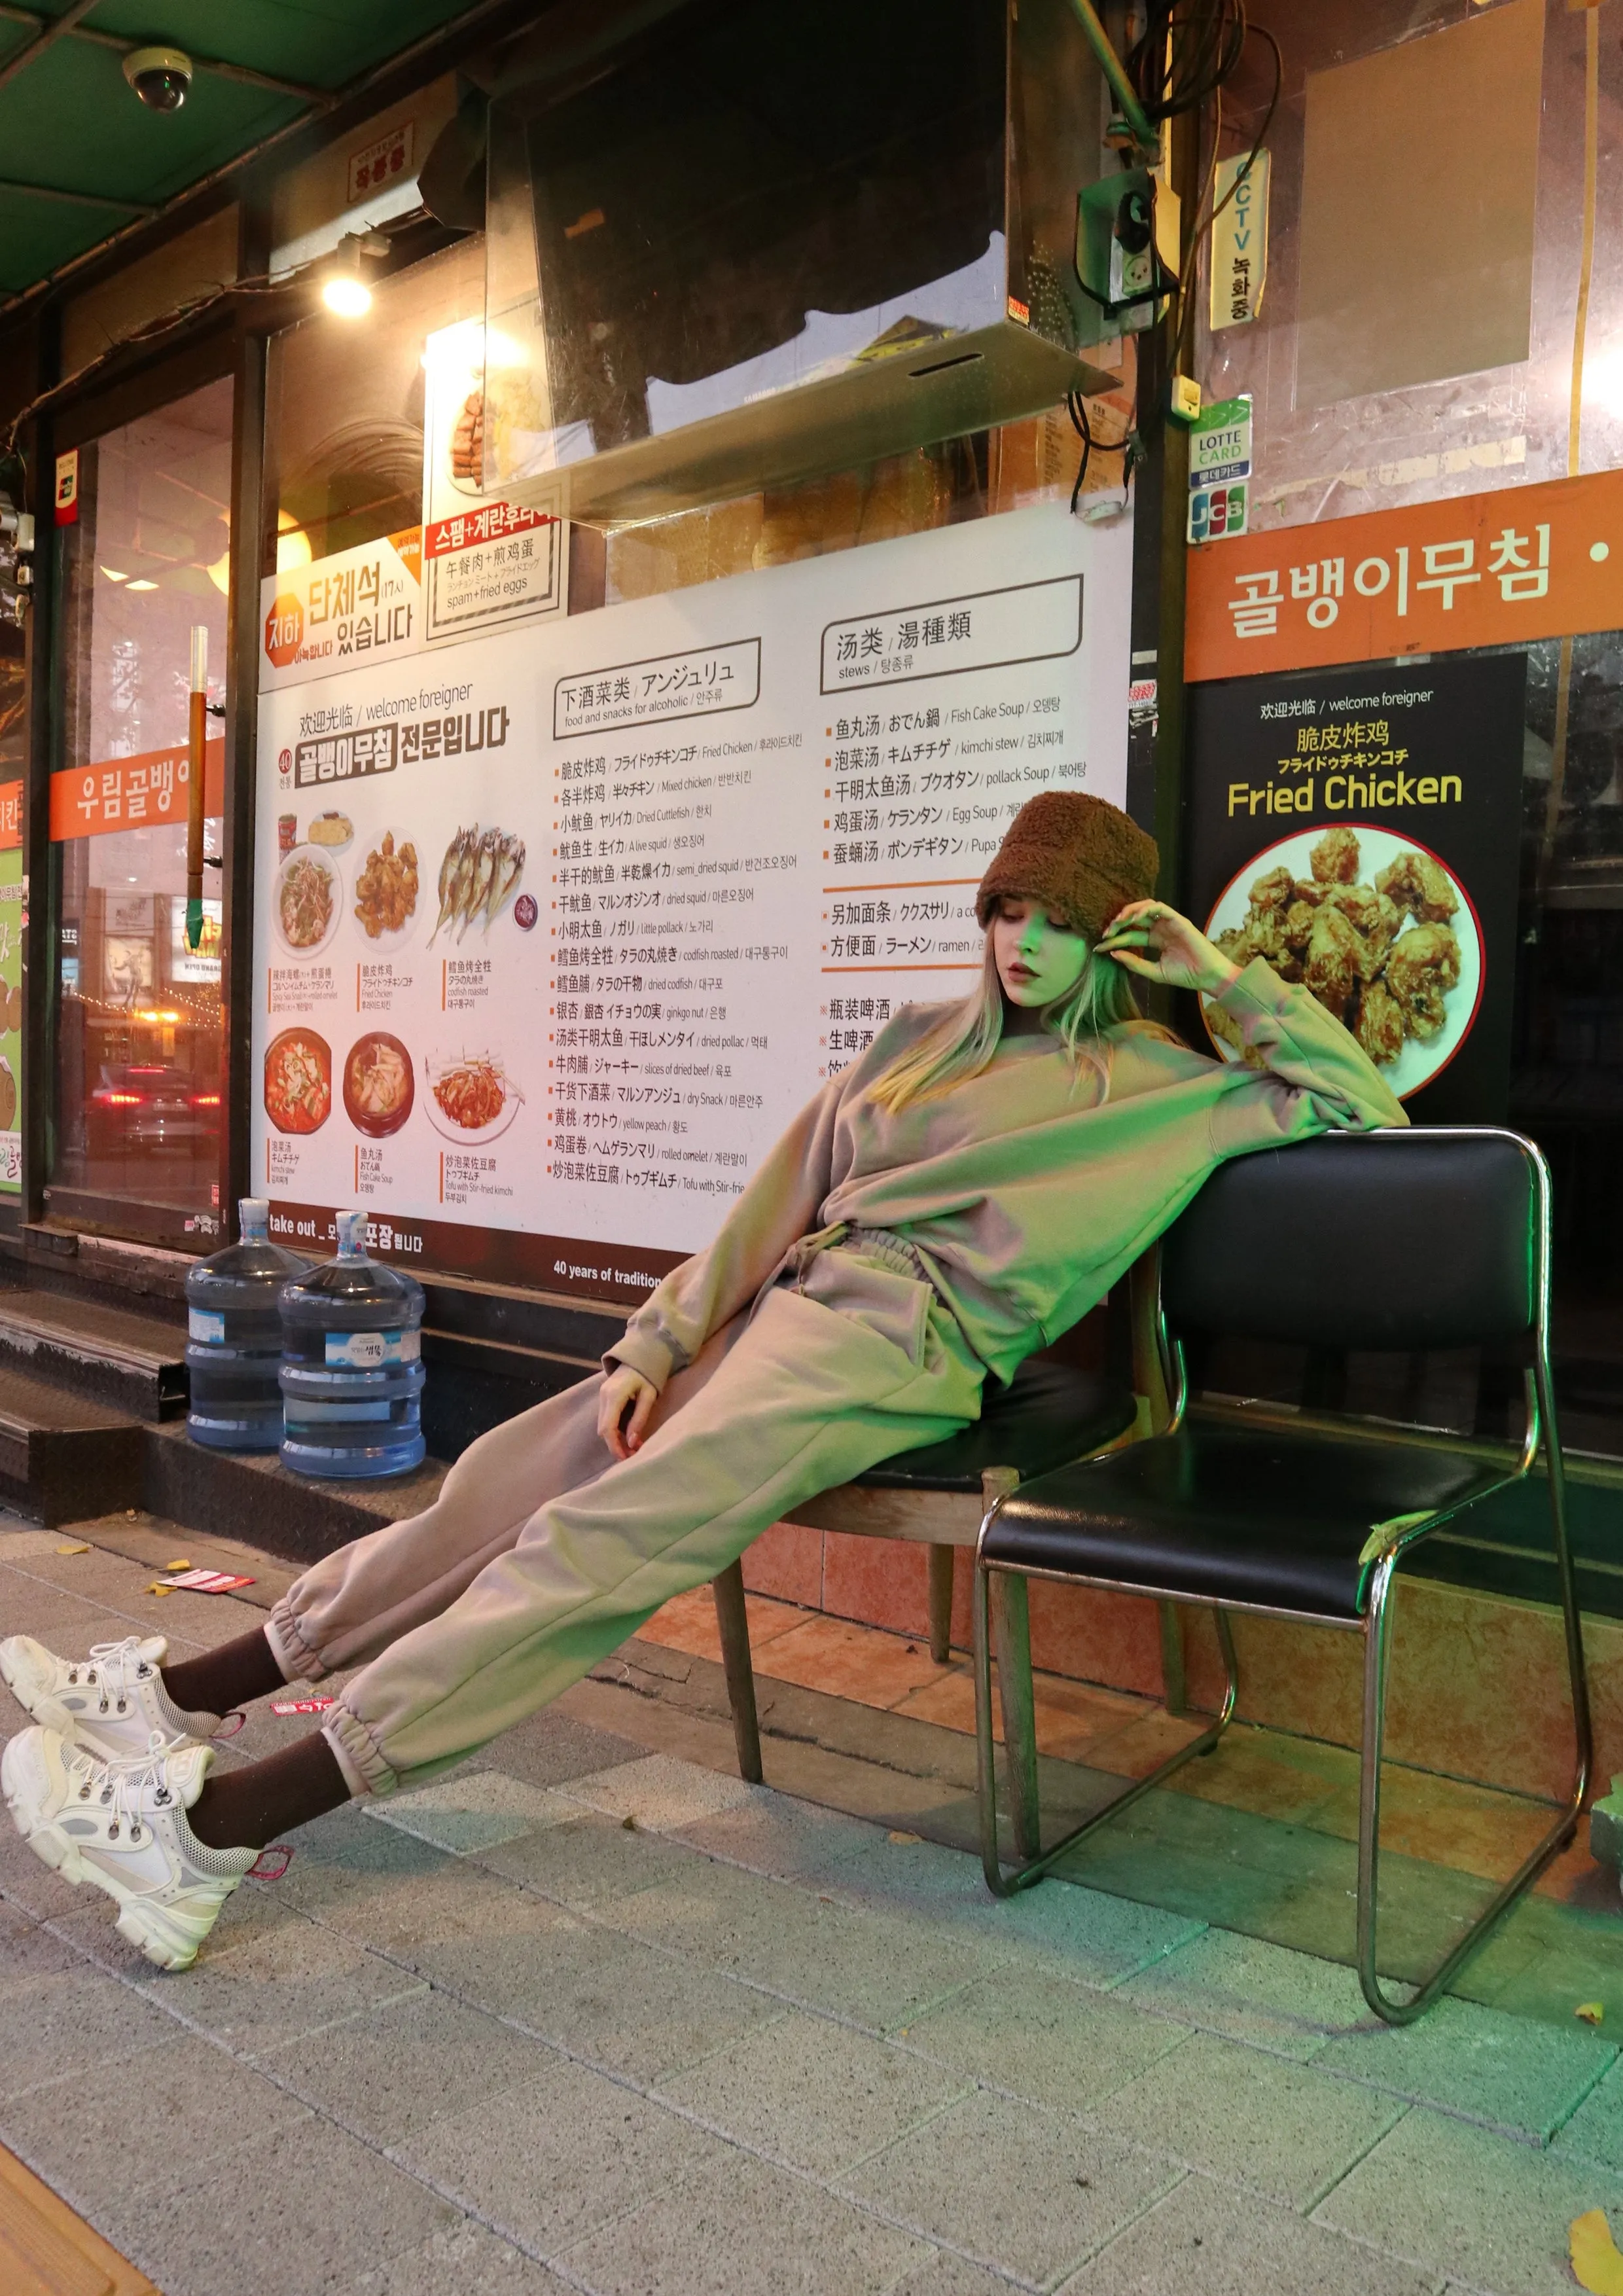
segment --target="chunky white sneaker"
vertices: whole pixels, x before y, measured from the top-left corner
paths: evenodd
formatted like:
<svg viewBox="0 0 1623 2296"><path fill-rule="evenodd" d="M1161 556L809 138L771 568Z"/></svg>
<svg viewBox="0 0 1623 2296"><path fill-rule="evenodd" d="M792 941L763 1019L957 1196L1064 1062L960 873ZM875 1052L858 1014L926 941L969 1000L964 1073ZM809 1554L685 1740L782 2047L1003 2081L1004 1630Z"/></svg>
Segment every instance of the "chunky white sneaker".
<svg viewBox="0 0 1623 2296"><path fill-rule="evenodd" d="M168 1697L160 1669L168 1643L160 1636L94 1645L87 1660L64 1660L26 1635L0 1640L0 1678L34 1721L106 1760L145 1759L155 1733L166 1745L201 1742L210 1734L217 1718L182 1711Z"/></svg>
<svg viewBox="0 0 1623 2296"><path fill-rule="evenodd" d="M216 1849L196 1839L184 1813L197 1800L215 1758L212 1747L155 1743L143 1759L110 1763L78 1749L52 1729L37 1726L12 1737L0 1759L0 1786L19 1831L41 1859L70 1883L90 1882L119 1903L118 1931L158 1966L176 1971L191 1965L228 1897L262 1854L250 1849Z"/></svg>

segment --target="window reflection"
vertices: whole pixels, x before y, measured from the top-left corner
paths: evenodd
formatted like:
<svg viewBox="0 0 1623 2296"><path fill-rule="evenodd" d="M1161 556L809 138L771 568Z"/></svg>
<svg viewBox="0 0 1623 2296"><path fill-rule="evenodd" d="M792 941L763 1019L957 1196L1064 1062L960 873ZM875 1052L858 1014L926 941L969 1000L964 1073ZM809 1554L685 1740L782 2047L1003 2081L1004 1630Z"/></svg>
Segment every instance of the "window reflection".
<svg viewBox="0 0 1623 2296"><path fill-rule="evenodd" d="M1523 879L1510 1119L1540 1143L1553 1168L1556 1227L1554 1335L1564 1433L1570 1447L1616 1454L1623 1446L1623 1343L1616 1307L1623 1250L1614 1211L1617 1173L1623 1137L1623 631L1532 645L1529 651L1529 718L1524 761Z"/></svg>
<svg viewBox="0 0 1623 2296"><path fill-rule="evenodd" d="M221 1160L221 904L207 900L203 940L195 953L184 947L187 710L190 630L201 623L209 631L210 700L223 700L227 620L232 391L224 380L81 448L79 521L61 532L63 610L53 836L58 873L57 1038L46 1206L50 1218L178 1245L207 1248L217 1230ZM220 821L207 822L206 852L218 857Z"/></svg>

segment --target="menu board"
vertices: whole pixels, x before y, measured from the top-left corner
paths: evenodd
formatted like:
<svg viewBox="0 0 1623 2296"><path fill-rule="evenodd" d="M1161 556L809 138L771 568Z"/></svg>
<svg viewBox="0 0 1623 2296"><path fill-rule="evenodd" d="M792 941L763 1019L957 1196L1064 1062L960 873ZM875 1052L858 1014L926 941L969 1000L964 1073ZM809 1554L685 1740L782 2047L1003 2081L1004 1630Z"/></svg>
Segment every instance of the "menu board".
<svg viewBox="0 0 1623 2296"><path fill-rule="evenodd" d="M1259 954L1287 980L1301 982L1353 1032L1416 1123L1503 1122L1510 1076L1524 742L1526 655L1508 652L1228 680L1193 686L1189 702L1189 832L1185 889L1190 914L1240 963ZM1233 1060L1242 1049L1220 1007L1207 1003L1204 1014L1217 1053Z"/></svg>
<svg viewBox="0 0 1623 2296"><path fill-rule="evenodd" d="M1121 801L1126 760L1130 529L1089 527L1046 505L365 666L261 694L254 1167L280 1239L319 1248L341 1207L369 1210L374 1250L402 1263L635 1304L669 1267L708 1241L761 1157L822 1079L849 1063L900 1004L962 996L980 972L973 890L1017 806L1043 788L1070 787Z"/></svg>

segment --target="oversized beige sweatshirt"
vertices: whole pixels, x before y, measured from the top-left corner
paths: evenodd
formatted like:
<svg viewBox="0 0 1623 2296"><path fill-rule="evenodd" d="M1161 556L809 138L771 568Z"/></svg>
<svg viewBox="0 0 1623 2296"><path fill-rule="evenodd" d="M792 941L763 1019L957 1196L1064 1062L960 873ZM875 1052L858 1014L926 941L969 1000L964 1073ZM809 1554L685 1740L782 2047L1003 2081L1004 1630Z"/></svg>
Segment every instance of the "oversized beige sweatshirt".
<svg viewBox="0 0 1623 2296"><path fill-rule="evenodd" d="M1109 1092L1090 1063L1074 1064L1051 1033L1007 1038L982 1074L891 1113L874 1104L866 1087L950 1008L938 1004L905 1006L857 1062L827 1084L780 1139L742 1193L712 1243L671 1272L635 1314L610 1354L660 1386L775 1277L800 1238L848 1226L896 1232L914 1246L977 1355L1002 1379L1094 1307L1226 1158L1340 1129L1405 1125L1405 1112L1353 1038L1303 988L1284 983L1257 958L1219 997L1261 1066L1220 1063L1131 1023L1108 1033Z"/></svg>

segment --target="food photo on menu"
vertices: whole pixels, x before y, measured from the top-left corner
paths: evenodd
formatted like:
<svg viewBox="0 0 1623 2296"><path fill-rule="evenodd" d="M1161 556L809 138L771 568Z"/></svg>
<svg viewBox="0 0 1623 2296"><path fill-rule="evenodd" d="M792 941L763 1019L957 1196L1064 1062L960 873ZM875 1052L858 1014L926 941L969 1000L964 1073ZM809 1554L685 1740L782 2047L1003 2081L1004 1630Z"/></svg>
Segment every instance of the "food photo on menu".
<svg viewBox="0 0 1623 2296"><path fill-rule="evenodd" d="M325 1124L332 1107L332 1052L324 1039L313 1029L300 1027L285 1030L270 1044L265 1059L264 1097L266 1112L278 1130L285 1135L309 1135Z"/></svg>
<svg viewBox="0 0 1623 2296"><path fill-rule="evenodd" d="M1414 1123L1504 1123L1508 1114L1516 955L1519 850L1502 828L1521 805L1527 658L1510 652L1197 682L1190 687L1190 833L1184 888L1187 912L1237 964L1263 960L1284 982L1301 985L1349 1029ZM1202 999L1205 1030L1224 1059L1245 1056L1223 1007Z"/></svg>
<svg viewBox="0 0 1623 2296"><path fill-rule="evenodd" d="M263 1060L263 1108L275 1134L290 1145L326 1135L335 1115L373 1157L417 1121L457 1149L480 1148L508 1133L526 1099L488 1015L510 1015L516 947L534 950L539 905L523 891L528 841L517 829L478 818L428 837L398 821L379 822L364 784L341 806L280 813L270 918L273 943L271 1019L289 1009L288 1026L273 1026ZM308 1184L313 1193L328 1194L346 1185L343 1165ZM382 1183L382 1168L356 1159L348 1177ZM362 1018L374 1009L378 1024L343 1030L345 1006ZM282 1163L284 1177L300 1168Z"/></svg>
<svg viewBox="0 0 1623 2296"><path fill-rule="evenodd" d="M482 1053L472 1055L462 1054L437 1062L424 1059L433 1104L438 1112L439 1128L452 1139L492 1139L507 1127L523 1097L509 1078L500 1061Z"/></svg>
<svg viewBox="0 0 1623 2296"><path fill-rule="evenodd" d="M291 955L313 955L330 942L337 922L339 897L337 867L324 851L312 847L294 849L280 867L275 892L276 921L284 946Z"/></svg>
<svg viewBox="0 0 1623 2296"><path fill-rule="evenodd" d="M258 903L256 1051L264 1079L252 1153L281 1236L322 1238L338 1207L363 1206L430 1264L546 1287L639 1296L713 1232L763 1151L809 1092L863 1054L902 1002L955 989L980 961L965 887L1023 800L1046 787L1116 788L1126 759L1112 680L1127 660L1129 537L1080 529L1055 504L1013 512L988 534L898 537L860 565L821 559L751 577L441 649L426 613L429 572L455 545L425 528L422 650L266 685L258 726L265 897ZM463 425L469 462L508 410L469 406L470 381L435 440ZM502 569L529 566L529 528L504 534Z"/></svg>
<svg viewBox="0 0 1623 2296"><path fill-rule="evenodd" d="M1401 1096L1432 1080L1454 1056L1474 1016L1481 979L1480 938L1468 898L1455 876L1436 856L1382 830L1341 825L1284 840L1258 857L1249 884L1230 886L1217 904L1206 928L1219 947L1240 966L1260 955L1283 980L1302 983L1355 1037ZM1204 1018L1217 1047L1229 1059L1248 1057L1236 1023L1212 999L1202 999Z"/></svg>
<svg viewBox="0 0 1623 2296"><path fill-rule="evenodd" d="M525 865L526 848L522 838L491 826L481 832L476 821L470 829L460 828L447 847L440 865L438 883L439 911L430 945L445 931L459 942L476 921L486 934L505 904L517 893Z"/></svg>
<svg viewBox="0 0 1623 2296"><path fill-rule="evenodd" d="M343 1094L345 1110L356 1129L377 1139L398 1132L412 1112L415 1089L411 1055L400 1039L389 1032L373 1030L354 1046L344 1064Z"/></svg>
<svg viewBox="0 0 1623 2296"><path fill-rule="evenodd" d="M354 913L364 931L373 940L403 933L410 924L416 912L419 887L417 849L408 837L397 841L395 831L387 829L377 845L370 850L356 882Z"/></svg>

